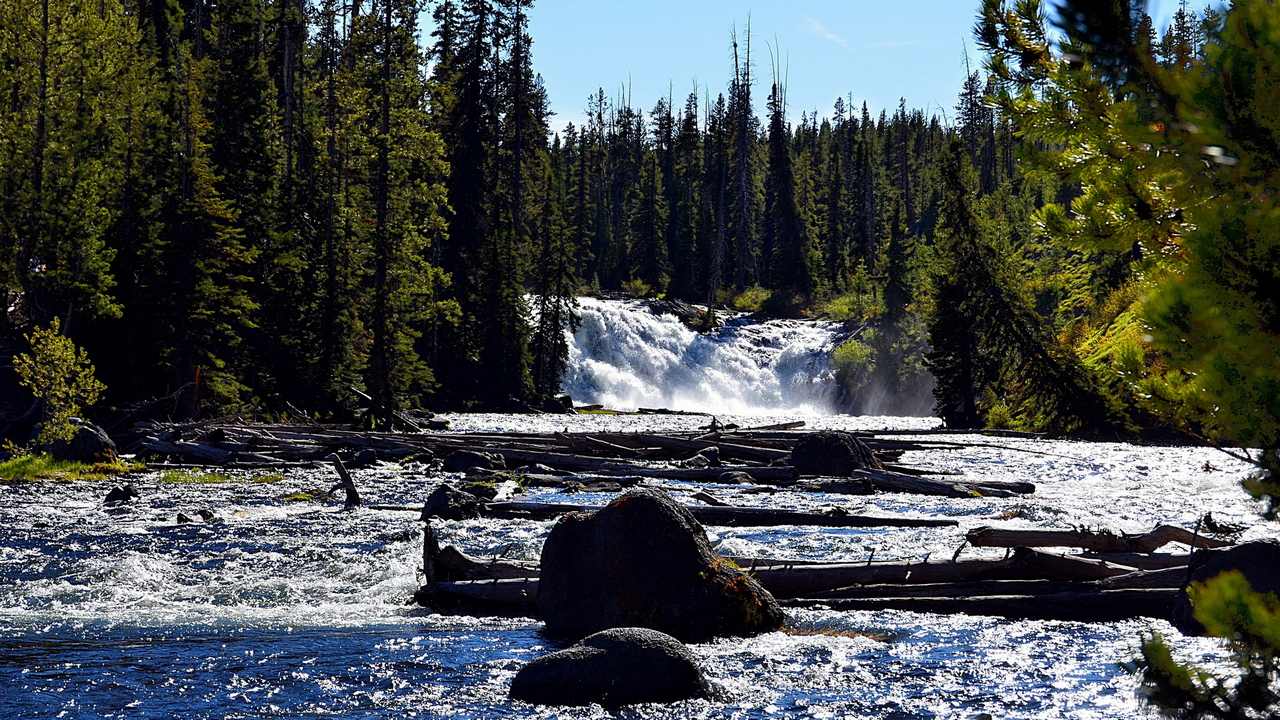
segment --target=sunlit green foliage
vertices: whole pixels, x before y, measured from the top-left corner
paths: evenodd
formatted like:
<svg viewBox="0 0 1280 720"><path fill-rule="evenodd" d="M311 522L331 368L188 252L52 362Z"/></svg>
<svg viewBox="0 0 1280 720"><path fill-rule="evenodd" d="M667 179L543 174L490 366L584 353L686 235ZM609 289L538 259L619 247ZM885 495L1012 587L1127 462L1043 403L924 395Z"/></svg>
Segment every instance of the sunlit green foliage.
<svg viewBox="0 0 1280 720"><path fill-rule="evenodd" d="M1280 600L1273 594L1255 592L1241 573L1233 571L1224 573L1204 583L1194 583L1188 590L1198 620L1210 635L1232 639L1233 659L1239 674L1229 683L1207 672L1181 664L1174 657L1168 640L1156 634L1143 644L1142 674L1148 699L1172 717L1192 719L1209 718L1232 719L1270 716L1280 704Z"/></svg>
<svg viewBox="0 0 1280 720"><path fill-rule="evenodd" d="M772 293L768 289L752 285L731 298L730 304L734 309L743 312L760 312L768 301Z"/></svg>
<svg viewBox="0 0 1280 720"><path fill-rule="evenodd" d="M992 71L1003 83L993 97L1040 150L1032 155L1041 169L1081 188L1069 205L1048 204L1036 215L1038 233L1089 252L1125 254L1116 298L1100 316L1099 331L1079 335L1090 364L1111 369L1153 411L1218 444L1261 448L1247 456L1261 472L1245 486L1268 501L1275 516L1280 466L1280 307L1275 293L1280 284L1280 200L1275 193L1280 170L1280 5L1266 0L1237 0L1224 15L1207 12L1198 27L1182 7L1154 55L1150 20L1133 16L1127 3L1065 2L1060 14L1067 39L1060 49L1051 48L1038 2L985 1L978 29ZM1145 645L1145 680L1153 701L1175 717L1244 718L1274 713L1280 679L1274 662L1280 649L1280 619L1275 598L1256 594L1240 574L1225 574L1191 591L1196 615L1212 634L1229 639L1240 670L1229 682L1178 664L1163 639Z"/></svg>
<svg viewBox="0 0 1280 720"><path fill-rule="evenodd" d="M61 333L60 322L55 318L47 328L36 327L27 336L30 351L14 357L14 368L20 382L42 403L43 415L39 444L70 440L76 432L72 419L97 402L106 387L96 378L94 367L86 351Z"/></svg>

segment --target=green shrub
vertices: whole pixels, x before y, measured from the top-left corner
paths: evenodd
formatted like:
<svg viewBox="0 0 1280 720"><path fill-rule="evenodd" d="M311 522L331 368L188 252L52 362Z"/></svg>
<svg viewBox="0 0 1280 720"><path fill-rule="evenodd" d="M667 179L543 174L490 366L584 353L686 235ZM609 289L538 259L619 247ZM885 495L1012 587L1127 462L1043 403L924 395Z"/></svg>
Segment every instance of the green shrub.
<svg viewBox="0 0 1280 720"><path fill-rule="evenodd" d="M637 278L624 282L621 289L624 294L631 298L640 299L649 298L654 296L654 290L652 286L643 280Z"/></svg>
<svg viewBox="0 0 1280 720"><path fill-rule="evenodd" d="M746 289L732 298L730 305L737 311L754 313L762 311L765 305L772 296L772 292L766 288L755 286Z"/></svg>
<svg viewBox="0 0 1280 720"><path fill-rule="evenodd" d="M836 321L844 322L848 321L869 322L884 314L884 304L876 285L871 279L863 266L859 264L854 273L850 276L847 291L828 300L819 307L820 313Z"/></svg>
<svg viewBox="0 0 1280 720"><path fill-rule="evenodd" d="M766 315L783 318L798 318L805 315L810 301L803 294L780 291L771 293L767 299L762 303L762 310Z"/></svg>
<svg viewBox="0 0 1280 720"><path fill-rule="evenodd" d="M95 377L95 369L85 350L76 346L73 341L62 335L59 321L55 318L47 328L34 328L26 337L30 347L30 353L21 353L14 358L14 368L21 384L43 403L43 422L37 444L43 445L57 441L70 441L75 434L75 427L71 420L99 399L106 387Z"/></svg>
<svg viewBox="0 0 1280 720"><path fill-rule="evenodd" d="M858 339L850 339L838 346L832 353L832 360L838 372L851 372L874 369L874 350L868 345Z"/></svg>
<svg viewBox="0 0 1280 720"><path fill-rule="evenodd" d="M986 414L985 421L986 427L994 429L1012 429L1014 425L1013 411L1004 400L997 400L993 399L986 407Z"/></svg>

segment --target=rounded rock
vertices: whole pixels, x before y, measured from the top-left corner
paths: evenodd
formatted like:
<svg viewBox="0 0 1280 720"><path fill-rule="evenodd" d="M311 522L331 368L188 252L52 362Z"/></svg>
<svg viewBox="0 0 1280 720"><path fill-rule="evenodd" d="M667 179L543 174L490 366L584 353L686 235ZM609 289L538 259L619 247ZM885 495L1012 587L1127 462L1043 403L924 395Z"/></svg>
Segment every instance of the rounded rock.
<svg viewBox="0 0 1280 720"><path fill-rule="evenodd" d="M537 605L550 635L573 640L607 628L635 626L658 630L687 642L696 642L719 636L747 636L780 628L785 617L775 599L759 583L717 555L711 548L704 530L687 509L659 490L644 488L629 491L594 513L570 513L558 519L543 547Z"/></svg>
<svg viewBox="0 0 1280 720"><path fill-rule="evenodd" d="M663 633L644 628L625 627L606 630L589 636L574 646L533 660L521 669L513 680L510 692L511 699L542 705L585 705L595 703L610 707L642 703L667 703L705 697L709 694L709 686L692 653L676 639Z"/></svg>
<svg viewBox="0 0 1280 720"><path fill-rule="evenodd" d="M866 444L850 433L837 431L820 431L803 436L793 447L791 458L797 473L802 475L848 477L856 470L882 467L873 452Z"/></svg>

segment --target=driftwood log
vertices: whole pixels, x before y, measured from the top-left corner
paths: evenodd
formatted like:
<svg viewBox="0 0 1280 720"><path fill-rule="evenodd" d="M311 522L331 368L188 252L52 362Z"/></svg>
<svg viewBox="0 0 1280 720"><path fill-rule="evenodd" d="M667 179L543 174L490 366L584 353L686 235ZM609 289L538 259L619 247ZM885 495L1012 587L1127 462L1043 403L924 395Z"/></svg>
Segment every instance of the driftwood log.
<svg viewBox="0 0 1280 720"><path fill-rule="evenodd" d="M957 520L938 518L918 518L899 516L873 516L852 514L840 509L821 511L795 511L766 508L707 506L685 506L702 525L723 527L730 526L762 527L767 526L872 527L949 527L958 525ZM602 506L549 503L517 502L495 502L481 505L481 515L492 518L549 520L571 512L595 512Z"/></svg>
<svg viewBox="0 0 1280 720"><path fill-rule="evenodd" d="M822 607L843 611L866 610L901 610L925 613L991 616L1022 620L1061 620L1085 622L1108 622L1140 617L1169 619L1179 589L1137 589L1103 590L1090 589L1040 594L966 597L892 597L839 599L835 600L799 599L782 603L794 607Z"/></svg>
<svg viewBox="0 0 1280 720"><path fill-rule="evenodd" d="M1170 543L1182 543L1194 548L1205 549L1228 547L1231 543L1204 536L1182 528L1170 525L1161 525L1149 532L1137 535L1081 529L1059 530L1015 529L984 527L976 528L965 534L969 544L976 547L996 547L1005 548L1028 547L1075 547L1101 553L1150 553Z"/></svg>

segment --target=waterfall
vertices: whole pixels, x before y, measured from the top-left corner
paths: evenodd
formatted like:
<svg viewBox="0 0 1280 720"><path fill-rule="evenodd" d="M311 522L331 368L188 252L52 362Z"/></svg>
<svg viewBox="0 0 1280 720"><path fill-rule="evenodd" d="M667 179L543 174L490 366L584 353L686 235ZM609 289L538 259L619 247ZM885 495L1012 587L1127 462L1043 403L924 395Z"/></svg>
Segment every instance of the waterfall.
<svg viewBox="0 0 1280 720"><path fill-rule="evenodd" d="M576 402L622 409L653 407L724 414L828 414L834 411L835 384L829 356L840 328L837 323L788 320L759 321L744 315L731 316L720 329L704 335L689 329L674 316L653 314L643 302L580 298L581 325L570 341L568 365L562 387Z"/></svg>

